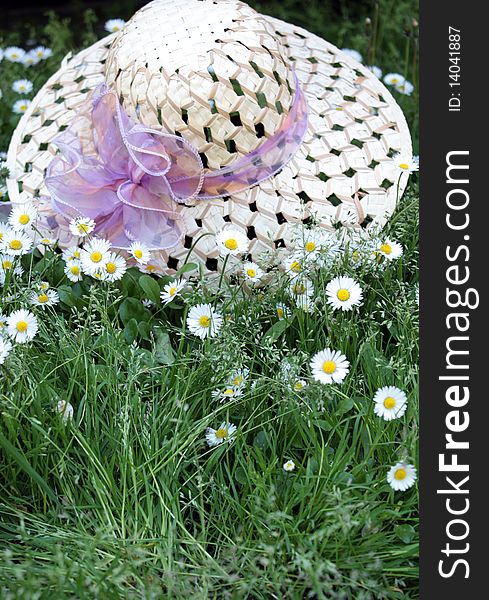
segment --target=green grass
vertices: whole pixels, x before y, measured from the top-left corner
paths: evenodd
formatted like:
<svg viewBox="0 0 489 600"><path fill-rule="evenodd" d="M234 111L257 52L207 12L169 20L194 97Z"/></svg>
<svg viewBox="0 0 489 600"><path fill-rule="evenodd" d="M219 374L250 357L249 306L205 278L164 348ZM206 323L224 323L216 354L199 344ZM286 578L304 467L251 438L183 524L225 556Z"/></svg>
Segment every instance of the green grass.
<svg viewBox="0 0 489 600"><path fill-rule="evenodd" d="M218 337L201 342L180 327L183 302L173 309L152 308L150 327L158 325L160 333L153 341L128 344L121 316L119 290L98 283L92 286L77 309L63 304L40 314L40 332L32 344L20 347L4 366L1 383L1 536L4 549L0 572L5 598L90 597L125 598L182 597L192 591L197 597L264 598L417 598L417 491L395 494L385 480L387 468L405 455L417 465L417 313L414 285L417 280L417 202L410 192L391 223L391 235L405 246L405 254L382 271L355 270L344 263L316 274L317 298L322 298L321 288L334 275L349 273L361 283L366 297L361 309L339 315L321 303L313 315L296 310L286 329L276 336L274 305L283 290L237 298L225 311L231 319ZM308 359L313 353L327 346L343 350L353 366L341 387L312 383L298 395L280 370L283 359L298 367L297 375L310 381ZM387 424L372 413L372 399L378 386L396 384L407 392L410 404L405 417ZM226 381L233 369L246 366L251 370L244 395L221 406L210 393ZM205 429L228 419L239 427L234 443L211 449L205 444ZM62 398L75 406L74 422L65 426L55 407ZM43 269L42 278L54 279L55 260ZM288 475L281 466L290 457L298 469ZM194 291L195 300L210 292Z"/></svg>
<svg viewBox="0 0 489 600"><path fill-rule="evenodd" d="M415 175L385 233L404 245L404 256L381 269L353 268L347 259L312 274L319 305L312 315L296 309L287 321L277 321L275 303L286 299L284 276L273 279L269 286L244 295L237 284L224 281L220 292L203 280L175 304L144 308L140 300L157 293L166 280L157 279L158 289L133 268L120 284L85 283L67 286L59 259L49 251L44 259L37 253L22 258L26 281L47 280L60 290L62 302L53 309L37 310L41 330L31 344L16 346L0 372L0 593L4 600L57 598L93 599L209 598L378 600L418 598L418 500L416 486L403 493L394 493L385 480L389 467L404 458L417 465L418 413L418 311L414 293L418 280L418 193ZM339 46L356 48L385 70L404 72L416 80L416 38L402 33L416 15L414 2L339 3L339 13L320 2L255 2L256 8L313 30ZM3 98L0 102L0 151L5 149L18 117L11 115L11 81L28 75L38 89L69 48L88 43L102 32L92 13L86 13L85 26L75 29L53 17L45 30L30 31L30 36L54 48L54 56L33 72L1 62ZM201 342L185 329L187 307L202 301L221 303L228 320L218 337ZM352 364L343 385L324 386L311 380L308 362L314 353L328 346L342 351ZM363 306L345 314L334 313L324 302L324 287L335 275L350 274L363 286ZM372 397L379 387L390 384L399 386L408 395L408 410L403 418L387 423L374 415ZM222 405L210 395L240 366L251 370L242 396ZM210 449L205 440L206 428L229 420L239 428L233 442ZM407 116L417 146L417 95L397 97ZM24 301L30 287L13 283L1 289L3 310L8 313L20 303L7 297L17 291ZM61 399L74 406L74 420L65 425L56 408ZM5 31L1 45L23 42L27 32ZM375 18L375 6L379 6L377 38L365 30L365 17ZM299 394L292 387L295 376L309 382ZM290 458L298 467L287 474L281 465ZM284 361L291 365L291 378L284 376Z"/></svg>

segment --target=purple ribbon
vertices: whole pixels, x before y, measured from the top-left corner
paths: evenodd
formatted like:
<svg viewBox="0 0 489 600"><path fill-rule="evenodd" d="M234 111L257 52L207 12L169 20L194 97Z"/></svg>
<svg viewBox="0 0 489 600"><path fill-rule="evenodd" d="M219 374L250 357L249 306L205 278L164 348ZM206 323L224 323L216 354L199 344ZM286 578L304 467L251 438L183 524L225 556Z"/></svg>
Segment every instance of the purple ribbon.
<svg viewBox="0 0 489 600"><path fill-rule="evenodd" d="M182 218L174 209L176 204L229 196L249 188L274 175L290 160L302 143L308 124L306 100L295 76L296 90L291 108L278 131L257 149L242 157L229 166L213 171L204 170L198 150L183 138L146 127L131 120L119 103L116 93L103 84L97 87L70 126L53 140L61 152L49 163L45 180L55 210L69 219L82 216L92 218L96 223L95 233L110 240L114 248L126 250L134 240L145 242L152 250L161 250L175 246L183 236L178 223Z"/></svg>

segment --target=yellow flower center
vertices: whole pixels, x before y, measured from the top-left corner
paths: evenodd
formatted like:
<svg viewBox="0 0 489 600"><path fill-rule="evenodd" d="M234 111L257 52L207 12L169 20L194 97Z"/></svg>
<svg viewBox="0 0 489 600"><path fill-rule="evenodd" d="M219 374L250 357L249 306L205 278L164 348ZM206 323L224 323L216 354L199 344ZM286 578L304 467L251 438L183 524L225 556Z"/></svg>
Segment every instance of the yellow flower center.
<svg viewBox="0 0 489 600"><path fill-rule="evenodd" d="M210 325L210 317L206 315L202 315L199 319L199 323L201 327L209 327Z"/></svg>
<svg viewBox="0 0 489 600"><path fill-rule="evenodd" d="M250 278L254 278L256 275L256 270L252 268L251 268L247 270L247 274Z"/></svg>
<svg viewBox="0 0 489 600"><path fill-rule="evenodd" d="M6 270L11 268L13 263L9 260L4 260L2 264L3 268Z"/></svg>
<svg viewBox="0 0 489 600"><path fill-rule="evenodd" d="M305 285L301 283L297 283L299 284L295 284L293 289L294 289L295 294L299 295L305 293L306 289Z"/></svg>
<svg viewBox="0 0 489 600"><path fill-rule="evenodd" d="M106 269L109 274L112 274L116 272L116 264L112 262L108 262L106 266Z"/></svg>
<svg viewBox="0 0 489 600"><path fill-rule="evenodd" d="M152 264L147 264L145 268L147 272L152 272L156 270L156 266Z"/></svg>
<svg viewBox="0 0 489 600"><path fill-rule="evenodd" d="M244 379L242 375L237 375L232 381L233 385L237 386L242 384Z"/></svg>
<svg viewBox="0 0 489 600"><path fill-rule="evenodd" d="M41 241L41 243L45 245L49 245L51 244L51 240L48 238L43 238Z"/></svg>
<svg viewBox="0 0 489 600"><path fill-rule="evenodd" d="M228 433L227 429L223 428L219 428L215 433L216 438L220 439L224 439L227 437Z"/></svg>
<svg viewBox="0 0 489 600"><path fill-rule="evenodd" d="M13 250L20 250L22 247L22 242L19 240L15 239L10 242L9 247Z"/></svg>
<svg viewBox="0 0 489 600"><path fill-rule="evenodd" d="M297 273L301 271L302 268L300 262L296 260L290 266L290 267L292 271Z"/></svg>
<svg viewBox="0 0 489 600"><path fill-rule="evenodd" d="M302 382L298 381L294 383L294 389L295 391L299 391L302 390L303 386Z"/></svg>
<svg viewBox="0 0 489 600"><path fill-rule="evenodd" d="M80 258L80 252L78 251L74 251L73 254L73 258L78 259Z"/></svg>
<svg viewBox="0 0 489 600"><path fill-rule="evenodd" d="M169 295L173 297L176 293L177 289L176 287L171 287L169 290Z"/></svg>
<svg viewBox="0 0 489 600"><path fill-rule="evenodd" d="M407 170L409 169L409 165L405 163L401 163L400 165L399 163L399 168L404 169L402 170Z"/></svg>
<svg viewBox="0 0 489 600"><path fill-rule="evenodd" d="M305 248L307 252L312 252L316 249L316 245L314 242L310 241L305 244Z"/></svg>
<svg viewBox="0 0 489 600"><path fill-rule="evenodd" d="M100 262L102 259L102 254L98 251L93 251L91 255L91 260L96 263Z"/></svg>
<svg viewBox="0 0 489 600"><path fill-rule="evenodd" d="M405 469L403 468L399 468L395 471L394 476L394 478L397 480L401 481L405 479L407 475L407 473Z"/></svg>
<svg viewBox="0 0 489 600"><path fill-rule="evenodd" d="M76 276L79 275L80 271L79 267L76 265L74 265L70 267L70 272L74 275Z"/></svg>
<svg viewBox="0 0 489 600"><path fill-rule="evenodd" d="M41 294L39 295L38 296L38 302L42 304L48 302L49 298L47 294Z"/></svg>
<svg viewBox="0 0 489 600"><path fill-rule="evenodd" d="M137 249L134 251L134 255L137 259L141 259L143 256L143 251L141 249Z"/></svg>
<svg viewBox="0 0 489 600"><path fill-rule="evenodd" d="M327 374L332 374L336 369L336 364L334 361L330 360L323 362L323 371Z"/></svg>
<svg viewBox="0 0 489 600"><path fill-rule="evenodd" d="M356 250L354 250L352 254L352 258L355 262L359 262L358 261L360 257L359 252Z"/></svg>
<svg viewBox="0 0 489 600"><path fill-rule="evenodd" d="M88 233L89 229L88 225L84 223L78 223L77 226L77 228L80 233L84 234Z"/></svg>
<svg viewBox="0 0 489 600"><path fill-rule="evenodd" d="M226 248L232 251L236 250L238 246L236 239L232 238L230 238L226 240L224 244Z"/></svg>
<svg viewBox="0 0 489 600"><path fill-rule="evenodd" d="M394 398L392 397L386 397L384 401L384 407L387 409L391 409L395 407L396 406L396 402Z"/></svg>
<svg viewBox="0 0 489 600"><path fill-rule="evenodd" d="M283 308L279 307L276 310L278 317L281 318L284 316L284 312Z"/></svg>
<svg viewBox="0 0 489 600"><path fill-rule="evenodd" d="M350 294L348 290L344 288L338 289L337 296L340 301L346 301L350 298Z"/></svg>
<svg viewBox="0 0 489 600"><path fill-rule="evenodd" d="M230 396L234 395L234 390L230 388L227 389L223 391L223 395L228 396Z"/></svg>
<svg viewBox="0 0 489 600"><path fill-rule="evenodd" d="M26 214L22 214L21 216L20 214L19 220L20 224L24 225L28 224L30 219L28 215Z"/></svg>
<svg viewBox="0 0 489 600"><path fill-rule="evenodd" d="M392 252L392 248L389 244L385 243L386 244L382 244L380 247L381 252L388 255L389 254Z"/></svg>
<svg viewBox="0 0 489 600"><path fill-rule="evenodd" d="M18 332L22 333L26 331L28 327L28 326L27 322L23 321L19 321L16 325L16 328Z"/></svg>

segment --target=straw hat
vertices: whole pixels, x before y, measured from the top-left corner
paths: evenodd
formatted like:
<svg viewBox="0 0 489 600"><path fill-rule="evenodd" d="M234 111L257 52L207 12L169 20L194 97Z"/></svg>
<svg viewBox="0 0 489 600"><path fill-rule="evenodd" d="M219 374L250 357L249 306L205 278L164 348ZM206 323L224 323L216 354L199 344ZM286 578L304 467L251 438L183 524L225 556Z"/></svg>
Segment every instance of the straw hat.
<svg viewBox="0 0 489 600"><path fill-rule="evenodd" d="M66 216L52 207L45 181L47 169L58 151L54 138L72 124L95 88L104 82L115 92L128 118L149 128L182 138L197 152L206 174L233 167L286 128L300 92L307 103L307 127L291 154L270 176L242 190L210 199L190 198L188 202L172 204L182 235L177 242L157 255L162 269L178 269L196 238L203 232L217 232L230 223L243 230L250 241L250 253L255 260L263 250L288 245L293 224L315 217L325 229L332 230L335 223L360 230L374 225L382 226L395 209L396 199L402 194L407 178L398 179L392 158L396 152L411 155L411 139L403 114L390 93L370 71L326 41L294 25L258 13L244 3L234 0L154 0L138 11L122 29L72 57L67 57L34 99L15 130L6 161L15 177L7 181L10 200L21 203L36 197L46 226L63 246L72 242ZM218 251L213 236L204 236L195 247L192 260L201 260L209 270L216 270ZM79 131L80 139L91 134L87 131Z"/></svg>

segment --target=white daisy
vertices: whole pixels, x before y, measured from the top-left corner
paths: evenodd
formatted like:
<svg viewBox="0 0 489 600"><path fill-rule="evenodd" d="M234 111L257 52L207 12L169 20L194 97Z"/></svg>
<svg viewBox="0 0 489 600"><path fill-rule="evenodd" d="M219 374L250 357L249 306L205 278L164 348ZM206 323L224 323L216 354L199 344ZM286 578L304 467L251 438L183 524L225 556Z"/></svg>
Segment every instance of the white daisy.
<svg viewBox="0 0 489 600"><path fill-rule="evenodd" d="M67 263L80 261L81 257L81 251L79 247L73 245L68 248L64 249L62 253L62 259Z"/></svg>
<svg viewBox="0 0 489 600"><path fill-rule="evenodd" d="M144 264L139 264L137 265L140 272L141 272L149 274L153 274L164 275L165 273L161 266L151 262Z"/></svg>
<svg viewBox="0 0 489 600"><path fill-rule="evenodd" d="M38 46L30 51L30 54L35 57L39 60L44 60L52 56L52 51L51 49L44 46Z"/></svg>
<svg viewBox="0 0 489 600"><path fill-rule="evenodd" d="M38 217L38 213L35 207L30 203L27 202L22 204L15 204L12 209L9 216L8 221L11 227L15 230L30 230Z"/></svg>
<svg viewBox="0 0 489 600"><path fill-rule="evenodd" d="M18 99L14 104L12 108L12 111L16 114L22 114L26 112L31 104L31 100L27 99Z"/></svg>
<svg viewBox="0 0 489 600"><path fill-rule="evenodd" d="M36 56L32 54L32 50L24 55L21 61L24 66L26 67L30 67L39 63L41 61Z"/></svg>
<svg viewBox="0 0 489 600"><path fill-rule="evenodd" d="M121 19L110 19L106 21L104 26L105 30L109 32L109 33L113 33L121 30L125 24L125 21Z"/></svg>
<svg viewBox="0 0 489 600"><path fill-rule="evenodd" d="M361 53L356 50L348 48L342 48L341 51L355 60L359 62L362 62L363 58L361 54Z"/></svg>
<svg viewBox="0 0 489 600"><path fill-rule="evenodd" d="M402 75L398 73L389 73L384 76L384 77L383 81L388 85L396 86L405 82L405 77Z"/></svg>
<svg viewBox="0 0 489 600"><path fill-rule="evenodd" d="M162 301L164 305L172 301L175 297L179 295L180 291L185 287L186 281L180 278L181 279L174 280L165 285L160 295Z"/></svg>
<svg viewBox="0 0 489 600"><path fill-rule="evenodd" d="M288 276L292 279L297 277L304 273L304 260L303 256L297 253L295 253L286 257L283 262L283 266Z"/></svg>
<svg viewBox="0 0 489 600"><path fill-rule="evenodd" d="M234 399L242 395L242 389L239 387L226 386L225 388L212 391L211 395L214 399L218 399L221 402L228 400Z"/></svg>
<svg viewBox="0 0 489 600"><path fill-rule="evenodd" d="M306 260L307 259L316 258L318 253L328 241L328 236L323 232L317 229L306 229L302 228L294 238L293 243L297 250L299 250Z"/></svg>
<svg viewBox="0 0 489 600"><path fill-rule="evenodd" d="M316 307L315 301L308 296L304 295L302 296L298 296L295 298L296 306L306 313L313 313Z"/></svg>
<svg viewBox="0 0 489 600"><path fill-rule="evenodd" d="M5 337L6 337L7 333L7 318L0 310L0 338Z"/></svg>
<svg viewBox="0 0 489 600"><path fill-rule="evenodd" d="M326 287L327 302L335 309L340 309L344 311L347 311L360 304L362 300L362 289L358 283L353 278L344 276L339 276L330 281Z"/></svg>
<svg viewBox="0 0 489 600"><path fill-rule="evenodd" d="M277 303L275 308L277 317L281 320L284 319L289 318L291 314L290 308L284 304L280 303Z"/></svg>
<svg viewBox="0 0 489 600"><path fill-rule="evenodd" d="M367 66L366 68L370 71L379 79L381 79L382 75L382 70L377 66L373 65L371 66Z"/></svg>
<svg viewBox="0 0 489 600"><path fill-rule="evenodd" d="M294 471L296 467L295 463L291 460L287 460L283 465L283 468L285 471L290 472Z"/></svg>
<svg viewBox="0 0 489 600"><path fill-rule="evenodd" d="M249 369L245 367L246 368L239 368L233 371L230 376L229 381L229 385L239 388L243 387L247 380L249 375Z"/></svg>
<svg viewBox="0 0 489 600"><path fill-rule="evenodd" d="M23 272L23 269L21 265L15 263L15 255L4 254L0 256L0 281L3 283L8 272L11 271L15 273L16 275L21 276Z"/></svg>
<svg viewBox="0 0 489 600"><path fill-rule="evenodd" d="M373 400L375 404L374 409L375 414L387 421L393 420L402 416L405 414L407 407L407 398L405 392L394 386L385 386L377 390Z"/></svg>
<svg viewBox="0 0 489 600"><path fill-rule="evenodd" d="M221 327L223 322L223 318L221 314L213 309L212 305L206 304L198 304L190 309L186 321L188 329L195 335L203 339L207 337L213 337L217 334Z"/></svg>
<svg viewBox="0 0 489 600"><path fill-rule="evenodd" d="M4 363L10 352L12 348L12 345L10 341L0 336L0 365Z"/></svg>
<svg viewBox="0 0 489 600"><path fill-rule="evenodd" d="M297 379L298 380L295 380L292 386L293 390L298 393L303 391L304 388L307 387L307 383L306 381Z"/></svg>
<svg viewBox="0 0 489 600"><path fill-rule="evenodd" d="M51 247L55 245L56 244L58 240L53 238L45 237L44 237L37 241L39 241L39 245L48 248L46 247Z"/></svg>
<svg viewBox="0 0 489 600"><path fill-rule="evenodd" d="M63 400L60 400L57 404L56 408L58 413L62 416L64 423L66 423L71 420L73 420L74 413L74 409L71 403Z"/></svg>
<svg viewBox="0 0 489 600"><path fill-rule="evenodd" d="M24 94L28 94L32 91L33 87L33 85L31 81L26 79L21 79L13 82L12 86L12 90L17 93Z"/></svg>
<svg viewBox="0 0 489 600"><path fill-rule="evenodd" d="M388 260L394 260L400 257L403 253L403 249L402 245L395 241L388 239L384 240L383 239L377 249L377 252L382 255Z"/></svg>
<svg viewBox="0 0 489 600"><path fill-rule="evenodd" d="M37 319L33 313L25 309L20 309L14 312L7 318L7 333L16 343L25 343L32 339L36 335L38 328Z"/></svg>
<svg viewBox="0 0 489 600"><path fill-rule="evenodd" d="M110 253L110 241L100 238L93 238L87 243L86 243L81 251L81 262L83 271L88 274L94 276L96 275L97 271L104 268L109 259Z"/></svg>
<svg viewBox="0 0 489 600"><path fill-rule="evenodd" d="M390 468L390 469L387 475L387 481L392 488L397 491L404 491L413 486L417 478L416 469L413 465L402 462L400 462Z"/></svg>
<svg viewBox="0 0 489 600"><path fill-rule="evenodd" d="M11 255L22 255L29 252L33 244L32 239L22 231L14 231L10 229L3 234L4 235L0 244L0 249Z"/></svg>
<svg viewBox="0 0 489 600"><path fill-rule="evenodd" d="M393 158L393 159L397 168L400 173L406 173L410 174L419 170L419 158L415 156L411 158L403 156L397 153Z"/></svg>
<svg viewBox="0 0 489 600"><path fill-rule="evenodd" d="M248 250L249 241L245 234L240 230L232 226L227 226L216 234L216 243L219 249L221 256L242 254Z"/></svg>
<svg viewBox="0 0 489 600"><path fill-rule="evenodd" d="M395 85L395 89L400 93L404 95L410 96L414 90L414 85L410 82L406 80L403 82L399 83Z"/></svg>
<svg viewBox="0 0 489 600"><path fill-rule="evenodd" d="M123 257L112 252L109 255L106 263L101 269L102 276L105 281L113 282L121 279L126 271L127 269L127 263Z"/></svg>
<svg viewBox="0 0 489 600"><path fill-rule="evenodd" d="M264 272L256 263L252 262L247 262L242 265L242 271L245 278L248 283L254 284L258 282L263 276Z"/></svg>
<svg viewBox="0 0 489 600"><path fill-rule="evenodd" d="M43 290L42 289L32 293L31 298L31 305L39 306L43 308L47 306L53 306L59 302L59 295L57 291L51 289Z"/></svg>
<svg viewBox="0 0 489 600"><path fill-rule="evenodd" d="M5 49L3 53L5 58L11 62L21 62L26 53L24 49L14 46L10 46Z"/></svg>
<svg viewBox="0 0 489 600"><path fill-rule="evenodd" d="M302 277L293 280L290 285L289 288L291 294L296 301L300 298L309 298L313 295L314 291L314 287L312 281L306 278Z"/></svg>
<svg viewBox="0 0 489 600"><path fill-rule="evenodd" d="M143 265L149 262L151 258L151 253L149 249L145 243L136 241L131 244L129 248L129 252L133 258L135 258L138 263Z"/></svg>
<svg viewBox="0 0 489 600"><path fill-rule="evenodd" d="M75 236L84 237L92 233L95 228L96 224L94 220L86 217L76 217L70 221L69 226L70 232Z"/></svg>
<svg viewBox="0 0 489 600"><path fill-rule="evenodd" d="M81 262L73 260L67 263L64 269L65 274L70 281L75 282L82 280L82 271Z"/></svg>
<svg viewBox="0 0 489 600"><path fill-rule="evenodd" d="M341 352L332 350L328 348L317 353L311 358L310 365L313 377L318 381L326 384L337 383L341 383L348 373L349 369L349 362Z"/></svg>
<svg viewBox="0 0 489 600"><path fill-rule="evenodd" d="M220 444L226 441L230 441L237 429L237 427L231 423L223 422L219 428L215 430L209 427L206 431L206 438L208 445L212 447Z"/></svg>

